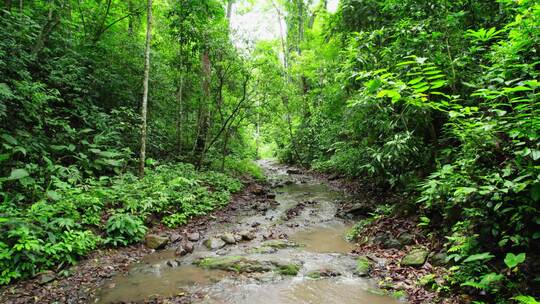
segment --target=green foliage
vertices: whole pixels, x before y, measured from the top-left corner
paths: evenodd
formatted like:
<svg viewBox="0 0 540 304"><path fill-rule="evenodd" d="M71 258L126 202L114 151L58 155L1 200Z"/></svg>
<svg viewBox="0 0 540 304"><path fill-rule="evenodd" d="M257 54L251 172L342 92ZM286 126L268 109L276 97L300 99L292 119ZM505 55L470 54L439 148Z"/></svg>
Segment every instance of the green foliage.
<svg viewBox="0 0 540 304"><path fill-rule="evenodd" d="M1 238L0 271L2 278L1 284L6 284L16 279L28 277L55 266L59 268L76 263L79 258L84 256L101 244L112 246L124 246L140 241L147 231L146 224L152 224L151 219L157 218L170 227L174 227L184 224L191 218L205 214L228 203L231 197L230 193L239 191L243 186L238 180L223 174L211 171L196 171L193 165L180 163L173 165L161 165L148 172L144 178L140 179L129 173L112 178L102 178L98 180L89 180L83 185L57 190L55 194L36 202L25 208L20 208L13 202L7 202L0 207L0 234Z"/></svg>
<svg viewBox="0 0 540 304"><path fill-rule="evenodd" d="M284 75L279 92L268 91L281 115L264 128L266 141L276 145L281 160L309 166L315 169L357 178L378 190L400 191L413 200L410 210L419 210L420 226L430 236L446 240L445 248L453 265L446 281L452 293L467 293L480 303L509 303L522 293L537 296L538 284L535 267L540 237L540 166L540 103L538 70L540 37L538 33L540 7L536 1L366 1L342 0L337 13L317 15L300 43L294 44L298 36L293 33L287 66L267 70L262 79L273 79L271 75ZM287 24L296 31L301 17L295 9L285 5L288 15ZM267 57L276 56L266 45L260 45Z"/></svg>
<svg viewBox="0 0 540 304"><path fill-rule="evenodd" d="M135 216L128 214L122 213L118 213L111 216L107 221L105 226L105 230L107 234L107 238L105 239L105 243L115 246L123 245L124 246L128 245L128 244L140 241L144 236L147 230L142 220Z"/></svg>

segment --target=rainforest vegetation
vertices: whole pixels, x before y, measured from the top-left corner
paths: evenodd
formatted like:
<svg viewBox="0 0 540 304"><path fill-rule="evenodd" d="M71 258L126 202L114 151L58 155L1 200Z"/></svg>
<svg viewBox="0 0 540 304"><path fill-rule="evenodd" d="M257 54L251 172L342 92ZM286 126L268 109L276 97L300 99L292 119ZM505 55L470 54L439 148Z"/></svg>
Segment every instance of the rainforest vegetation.
<svg viewBox="0 0 540 304"><path fill-rule="evenodd" d="M428 239L442 244L449 264L447 274L431 287L444 294L466 294L477 303L538 303L540 287L540 2L533 0L340 0L336 11L328 11L328 0L304 0L3 0L0 9L0 284L7 285L32 277L44 270L60 271L79 261L98 248L122 247L141 241L151 226L179 227L193 218L226 205L248 177L263 181L263 173L253 160L274 157L283 162L358 181L376 193L393 193L402 198L396 204L379 201L385 212L374 216L413 217ZM243 39L231 28L233 6L246 13L256 4L271 12L279 29L274 39Z"/></svg>

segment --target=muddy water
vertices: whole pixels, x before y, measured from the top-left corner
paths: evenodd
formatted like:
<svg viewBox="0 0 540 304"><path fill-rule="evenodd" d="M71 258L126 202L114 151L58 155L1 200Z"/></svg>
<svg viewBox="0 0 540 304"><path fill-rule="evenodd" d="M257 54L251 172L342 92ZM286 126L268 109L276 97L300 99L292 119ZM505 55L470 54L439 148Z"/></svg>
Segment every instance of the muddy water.
<svg viewBox="0 0 540 304"><path fill-rule="evenodd" d="M115 276L103 286L93 303L111 303L143 301L157 296L170 297L193 293L202 294L203 298L193 303L222 304L226 303L267 304L295 304L299 303L328 304L390 304L398 301L386 296L381 296L373 281L355 276L354 271L356 263L355 257L349 254L353 246L343 238L353 224L336 218L336 201L345 199L341 193L330 189L322 181L299 175L288 175L285 167L266 161L261 163L271 183L280 185L274 189L278 205L263 212L240 211L230 225L216 225L208 230L204 237L214 236L227 232L232 233L247 229L253 231L258 237L252 241L229 245L216 251L207 250L200 241L196 244L194 253L181 258L175 257L174 250L166 250L149 255L141 262L132 266L127 274ZM208 270L192 265L199 257L240 256L253 260L276 263L295 263L302 266L296 276L285 276L275 272L240 274L215 270ZM299 244L301 246L264 251L265 239L270 231ZM326 272L335 276L316 279L311 278L314 272Z"/></svg>

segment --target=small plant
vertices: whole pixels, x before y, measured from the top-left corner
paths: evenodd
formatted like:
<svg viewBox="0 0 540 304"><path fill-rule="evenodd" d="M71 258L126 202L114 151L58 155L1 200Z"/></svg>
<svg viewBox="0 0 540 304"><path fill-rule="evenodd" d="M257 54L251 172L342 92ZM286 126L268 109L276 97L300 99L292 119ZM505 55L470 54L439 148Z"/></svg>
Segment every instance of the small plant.
<svg viewBox="0 0 540 304"><path fill-rule="evenodd" d="M130 214L124 213L117 213L110 217L108 220L105 228L108 236L105 241L106 244L110 244L116 246L121 245L125 246L132 243L140 241L144 236L147 230L147 229L142 220L138 217Z"/></svg>

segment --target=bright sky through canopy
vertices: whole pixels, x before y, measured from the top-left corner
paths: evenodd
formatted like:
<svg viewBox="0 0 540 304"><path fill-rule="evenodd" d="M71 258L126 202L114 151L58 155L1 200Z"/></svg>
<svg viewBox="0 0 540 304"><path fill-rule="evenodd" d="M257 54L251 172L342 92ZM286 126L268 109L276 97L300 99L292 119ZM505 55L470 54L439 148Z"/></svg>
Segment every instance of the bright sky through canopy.
<svg viewBox="0 0 540 304"><path fill-rule="evenodd" d="M233 12L231 20L231 26L234 32L233 37L237 46L246 45L246 40L253 42L261 40L279 39L280 32L277 13L271 4L270 0L255 0L253 6L242 1L238 1L233 8ZM329 0L327 6L328 11L332 13L336 11L338 6L339 0ZM286 31L286 25L282 19L282 26L284 31ZM318 5L317 0L313 5Z"/></svg>

